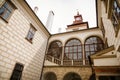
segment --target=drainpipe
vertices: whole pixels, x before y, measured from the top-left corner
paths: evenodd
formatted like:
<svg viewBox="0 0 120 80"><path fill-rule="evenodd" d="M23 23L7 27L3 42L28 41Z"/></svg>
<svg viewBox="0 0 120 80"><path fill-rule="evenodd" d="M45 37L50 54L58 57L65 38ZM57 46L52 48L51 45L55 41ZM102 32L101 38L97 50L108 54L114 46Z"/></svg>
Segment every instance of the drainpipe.
<svg viewBox="0 0 120 80"><path fill-rule="evenodd" d="M47 52L49 39L50 39L51 35L50 35L48 39L45 52L43 64L41 65L43 65L42 68L40 78L40 80L42 80L43 73L43 69L45 61L45 57Z"/></svg>
<svg viewBox="0 0 120 80"><path fill-rule="evenodd" d="M95 72L92 65L93 65L93 63L90 56L88 56L89 64L92 70L92 75L94 79L91 80L96 80Z"/></svg>

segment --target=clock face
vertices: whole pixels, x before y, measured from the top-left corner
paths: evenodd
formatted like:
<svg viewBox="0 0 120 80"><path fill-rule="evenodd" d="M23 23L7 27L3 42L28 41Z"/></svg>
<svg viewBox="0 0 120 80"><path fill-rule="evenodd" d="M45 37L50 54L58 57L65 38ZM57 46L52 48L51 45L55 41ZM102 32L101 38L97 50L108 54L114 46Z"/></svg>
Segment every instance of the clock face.
<svg viewBox="0 0 120 80"><path fill-rule="evenodd" d="M79 17L77 17L76 20L81 20L81 18Z"/></svg>

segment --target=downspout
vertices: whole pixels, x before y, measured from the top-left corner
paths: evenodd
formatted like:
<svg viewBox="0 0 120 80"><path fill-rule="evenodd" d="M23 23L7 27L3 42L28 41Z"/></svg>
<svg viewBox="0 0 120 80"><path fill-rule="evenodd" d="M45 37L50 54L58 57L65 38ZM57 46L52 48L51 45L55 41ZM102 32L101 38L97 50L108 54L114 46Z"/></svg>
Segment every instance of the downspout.
<svg viewBox="0 0 120 80"><path fill-rule="evenodd" d="M90 56L88 56L89 62L90 68L91 66L92 74L92 79L89 80L96 80L95 76L95 72L92 65L93 65L93 63Z"/></svg>
<svg viewBox="0 0 120 80"><path fill-rule="evenodd" d="M49 39L50 39L51 35L50 35L48 39L45 52L43 64L41 74L40 76L40 80L42 80L43 72L44 65L45 61L45 57L47 52Z"/></svg>

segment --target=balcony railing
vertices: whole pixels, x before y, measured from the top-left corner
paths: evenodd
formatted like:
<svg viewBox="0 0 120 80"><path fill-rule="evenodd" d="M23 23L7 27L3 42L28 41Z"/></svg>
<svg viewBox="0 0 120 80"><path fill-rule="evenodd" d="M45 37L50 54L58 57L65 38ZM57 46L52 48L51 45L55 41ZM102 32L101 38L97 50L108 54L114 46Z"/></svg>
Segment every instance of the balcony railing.
<svg viewBox="0 0 120 80"><path fill-rule="evenodd" d="M61 64L61 60L49 55L46 55L45 60L48 60L49 61L60 65Z"/></svg>
<svg viewBox="0 0 120 80"><path fill-rule="evenodd" d="M89 65L89 60L85 60L85 64L83 64L83 60L82 59L80 60L65 60L61 61L61 60L49 55L46 55L45 59L51 62L55 63L59 65L68 66L78 66Z"/></svg>
<svg viewBox="0 0 120 80"><path fill-rule="evenodd" d="M73 66L79 66L83 65L83 60L63 60L63 65L68 66L68 65Z"/></svg>

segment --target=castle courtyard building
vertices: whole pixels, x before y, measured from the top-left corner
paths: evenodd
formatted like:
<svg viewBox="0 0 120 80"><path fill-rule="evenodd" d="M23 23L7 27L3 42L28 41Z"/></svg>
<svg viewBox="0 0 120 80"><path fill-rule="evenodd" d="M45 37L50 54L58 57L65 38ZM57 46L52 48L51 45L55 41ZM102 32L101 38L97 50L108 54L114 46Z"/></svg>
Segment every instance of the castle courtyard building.
<svg viewBox="0 0 120 80"><path fill-rule="evenodd" d="M84 18L81 13L77 12L76 15L70 17L74 17L74 20L72 24L68 24L66 30L66 32L54 34L50 34L38 17L37 17L35 13L30 7L28 3L24 0L1 0L0 3L0 80L120 80L120 1L118 0L96 0L96 11L97 25L92 28L89 27L89 23L88 22L84 22Z"/></svg>

